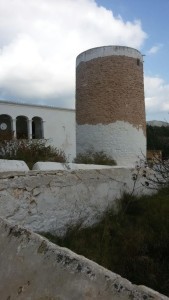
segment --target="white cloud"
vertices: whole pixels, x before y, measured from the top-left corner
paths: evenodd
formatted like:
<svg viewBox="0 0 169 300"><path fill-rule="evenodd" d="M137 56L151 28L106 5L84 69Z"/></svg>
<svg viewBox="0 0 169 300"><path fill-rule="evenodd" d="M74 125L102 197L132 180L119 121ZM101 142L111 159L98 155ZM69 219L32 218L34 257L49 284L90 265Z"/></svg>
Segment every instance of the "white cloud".
<svg viewBox="0 0 169 300"><path fill-rule="evenodd" d="M164 46L161 44L159 45L157 45L152 47L148 50L148 54L155 54Z"/></svg>
<svg viewBox="0 0 169 300"><path fill-rule="evenodd" d="M146 38L146 34L142 29L139 21L131 22L124 22L122 18L114 16L112 12L103 7L99 7L94 0L64 0L60 1L52 0L4 0L0 0L0 67L0 98L10 99L51 104L58 106L62 106L73 107L74 103L75 77L75 60L77 55L88 48L114 44L130 46L139 49Z"/></svg>
<svg viewBox="0 0 169 300"><path fill-rule="evenodd" d="M146 109L147 115L152 114L165 113L169 112L169 84L165 82L162 78L158 77L151 77L145 76L145 95Z"/></svg>

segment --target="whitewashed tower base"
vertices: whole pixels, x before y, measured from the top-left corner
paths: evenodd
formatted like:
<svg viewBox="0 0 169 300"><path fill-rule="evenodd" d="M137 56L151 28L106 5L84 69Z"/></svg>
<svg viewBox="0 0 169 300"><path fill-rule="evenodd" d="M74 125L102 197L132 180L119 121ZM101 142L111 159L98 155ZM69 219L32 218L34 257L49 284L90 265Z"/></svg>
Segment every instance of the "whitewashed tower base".
<svg viewBox="0 0 169 300"><path fill-rule="evenodd" d="M77 154L86 152L88 150L103 151L108 155L115 159L118 165L130 166L135 164L138 159L146 155L146 129L145 112L144 95L143 72L143 59L141 53L135 49L127 47L117 46L107 46L88 50L82 53L77 57L76 64L76 146Z"/></svg>

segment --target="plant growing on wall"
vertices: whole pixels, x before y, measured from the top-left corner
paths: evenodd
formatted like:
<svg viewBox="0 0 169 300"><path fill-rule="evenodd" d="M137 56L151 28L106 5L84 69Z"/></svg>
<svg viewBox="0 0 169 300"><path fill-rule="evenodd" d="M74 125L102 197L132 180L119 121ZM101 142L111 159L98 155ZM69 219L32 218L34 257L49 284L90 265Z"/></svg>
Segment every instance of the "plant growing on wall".
<svg viewBox="0 0 169 300"><path fill-rule="evenodd" d="M89 150L84 153L82 153L78 154L74 161L76 163L88 164L105 165L116 165L116 164L115 160L114 160L103 151L96 152L92 150Z"/></svg>
<svg viewBox="0 0 169 300"><path fill-rule="evenodd" d="M162 187L168 186L169 182L169 160L164 160L159 157L154 155L154 156L151 161L147 161L147 159L145 158L140 160L137 164L135 170L132 175L132 178L134 182L134 187L135 189L138 179L142 177L142 185L150 189L157 189L157 190Z"/></svg>
<svg viewBox="0 0 169 300"><path fill-rule="evenodd" d="M169 126L155 126L147 125L147 157L143 157L137 162L135 170L133 173L134 188L136 187L137 181L141 176L143 180L142 185L150 189L158 189L167 186L169 182ZM151 154L151 157L148 156Z"/></svg>

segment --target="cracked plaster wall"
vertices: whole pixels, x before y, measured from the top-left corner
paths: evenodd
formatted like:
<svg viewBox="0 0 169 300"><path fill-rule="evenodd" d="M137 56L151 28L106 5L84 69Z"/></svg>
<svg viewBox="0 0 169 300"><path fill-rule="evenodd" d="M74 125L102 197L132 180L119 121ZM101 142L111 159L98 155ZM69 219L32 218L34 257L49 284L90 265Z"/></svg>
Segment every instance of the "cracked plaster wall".
<svg viewBox="0 0 169 300"><path fill-rule="evenodd" d="M65 232L67 225L73 224L79 221L85 225L89 225L97 221L104 211L116 201L114 200L120 198L124 191L131 192L133 188L132 169L115 167L111 169L93 170L55 171L48 172L40 171L18 172L9 172L0 174L0 216L7 219L14 224L19 224L27 228L37 232L49 232L61 235ZM138 181L135 189L135 193L139 194L151 192L144 189Z"/></svg>

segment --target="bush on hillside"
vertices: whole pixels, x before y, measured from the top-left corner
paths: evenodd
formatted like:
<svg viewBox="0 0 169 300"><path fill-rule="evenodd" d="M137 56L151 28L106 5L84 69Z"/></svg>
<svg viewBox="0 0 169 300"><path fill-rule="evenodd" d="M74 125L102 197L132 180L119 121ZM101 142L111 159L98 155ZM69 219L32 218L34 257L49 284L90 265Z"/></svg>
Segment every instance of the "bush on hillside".
<svg viewBox="0 0 169 300"><path fill-rule="evenodd" d="M110 156L109 156L102 151L96 152L92 150L89 150L84 153L82 153L78 154L74 161L75 163L88 164L105 165L116 165L115 159L114 161Z"/></svg>
<svg viewBox="0 0 169 300"><path fill-rule="evenodd" d="M157 126L153 126L147 125L147 149L150 150L162 150L163 159L168 159L169 157L169 126L160 126L162 127Z"/></svg>

